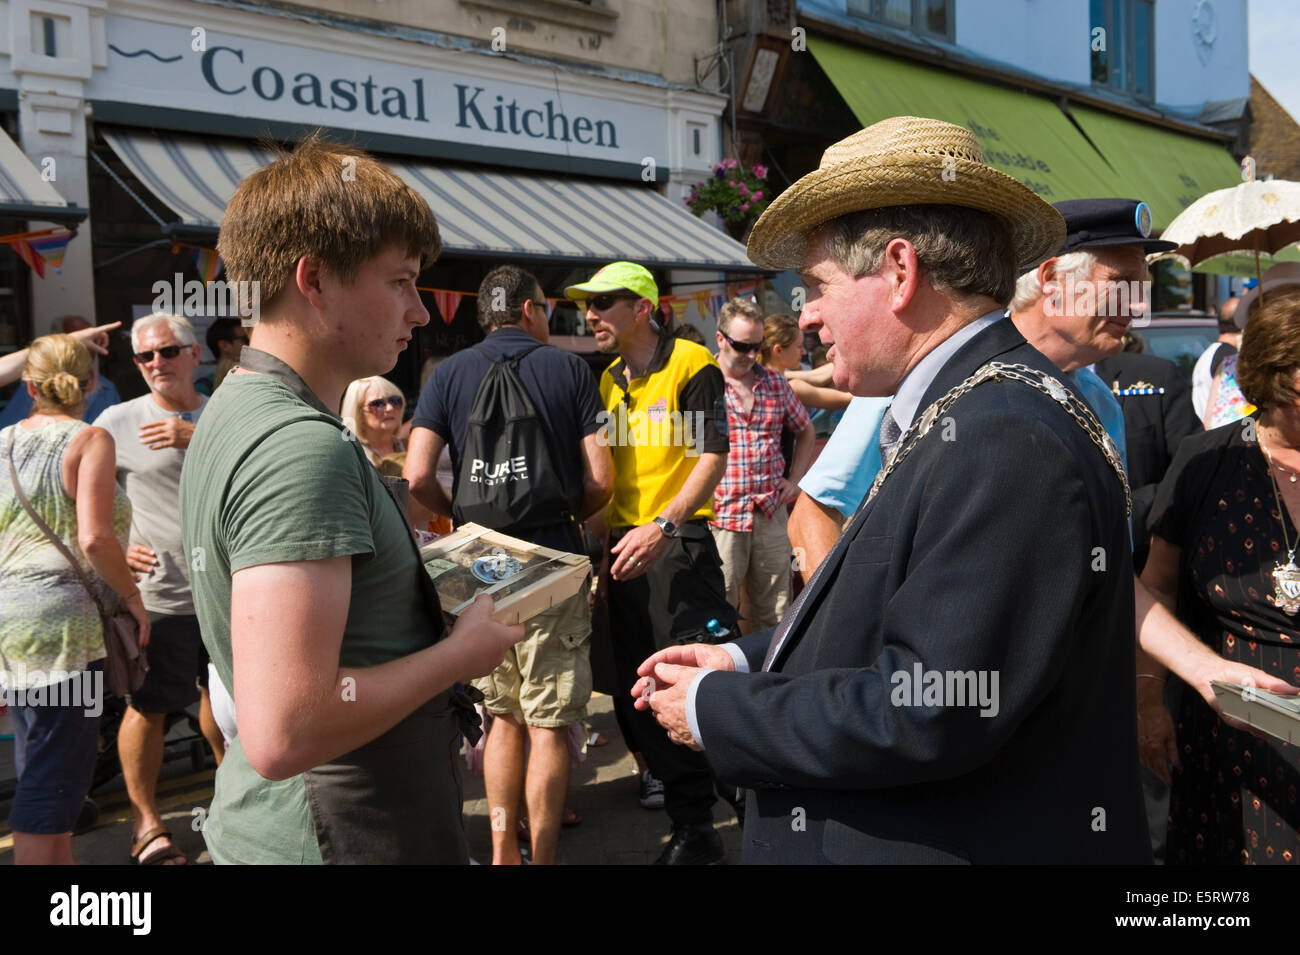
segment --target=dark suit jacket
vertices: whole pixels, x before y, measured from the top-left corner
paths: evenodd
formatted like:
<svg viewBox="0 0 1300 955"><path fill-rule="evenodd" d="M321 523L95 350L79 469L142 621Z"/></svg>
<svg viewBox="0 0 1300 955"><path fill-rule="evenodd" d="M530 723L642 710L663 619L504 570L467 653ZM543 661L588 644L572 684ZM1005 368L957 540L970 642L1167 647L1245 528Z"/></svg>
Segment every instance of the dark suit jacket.
<svg viewBox="0 0 1300 955"><path fill-rule="evenodd" d="M1054 400L1018 381L982 384L949 409L952 427L935 426L853 519L814 584L770 673L709 673L697 687L696 714L706 755L720 780L749 788L744 854L748 863L1150 862L1138 769L1134 686L1134 619L1132 574L1121 486L1100 451ZM985 671L998 674L997 715L981 716L979 706L895 706L899 677L919 663L925 671ZM986 361L1020 362L1058 377L1060 373L1004 319L977 335L944 366L920 404L919 412ZM740 640L753 671L761 666L770 631Z"/></svg>
<svg viewBox="0 0 1300 955"><path fill-rule="evenodd" d="M1129 479L1133 494L1133 521L1135 549L1135 569L1140 572L1145 562L1148 542L1145 527L1157 486L1164 476L1183 438L1204 431L1191 403L1191 388L1175 364L1159 357L1142 354L1123 353L1096 363L1095 371L1107 385L1124 390L1141 382L1164 389L1164 394L1117 396L1124 415Z"/></svg>

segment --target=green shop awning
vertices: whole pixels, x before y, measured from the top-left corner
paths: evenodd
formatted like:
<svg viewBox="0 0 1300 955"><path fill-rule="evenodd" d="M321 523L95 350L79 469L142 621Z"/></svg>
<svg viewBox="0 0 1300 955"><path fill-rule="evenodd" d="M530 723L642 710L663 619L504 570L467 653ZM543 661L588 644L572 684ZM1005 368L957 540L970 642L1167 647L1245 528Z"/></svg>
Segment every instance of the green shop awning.
<svg viewBox="0 0 1300 955"><path fill-rule="evenodd" d="M1054 103L1045 97L1000 87L926 65L881 54L820 37L808 37L808 45L817 62L864 127L895 115L916 115L951 122L967 128L978 138L988 164L1024 183L1049 202L1127 194L1114 188L1115 176L1095 150Z"/></svg>
<svg viewBox="0 0 1300 955"><path fill-rule="evenodd" d="M1070 105L1071 113L1127 189L1125 196L1146 201L1152 210L1153 228L1162 230L1189 205L1206 193L1241 182L1239 167L1227 150L1218 143L1082 106Z"/></svg>

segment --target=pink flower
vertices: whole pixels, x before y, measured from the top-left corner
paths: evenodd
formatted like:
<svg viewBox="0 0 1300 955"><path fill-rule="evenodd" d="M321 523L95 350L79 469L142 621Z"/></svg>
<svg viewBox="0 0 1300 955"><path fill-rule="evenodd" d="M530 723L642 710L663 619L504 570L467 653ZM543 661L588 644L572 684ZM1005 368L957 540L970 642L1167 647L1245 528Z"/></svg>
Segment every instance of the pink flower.
<svg viewBox="0 0 1300 955"><path fill-rule="evenodd" d="M737 159L728 157L730 158L723 159L722 164L725 168L734 169L739 167L739 163Z"/></svg>
<svg viewBox="0 0 1300 955"><path fill-rule="evenodd" d="M763 198L763 191L757 191L752 194L752 199L756 201Z"/></svg>
<svg viewBox="0 0 1300 955"><path fill-rule="evenodd" d="M739 191L742 196L747 196L750 194L747 186L742 182L738 186Z"/></svg>
<svg viewBox="0 0 1300 955"><path fill-rule="evenodd" d="M730 188L736 188L737 184L734 180L730 180L728 184Z"/></svg>
<svg viewBox="0 0 1300 955"><path fill-rule="evenodd" d="M767 171L766 167L760 164L757 164L752 167L752 171L755 176L760 179L764 179L767 175Z"/></svg>
<svg viewBox="0 0 1300 955"><path fill-rule="evenodd" d="M741 211L746 212L749 210L749 203L747 202L740 205Z"/></svg>

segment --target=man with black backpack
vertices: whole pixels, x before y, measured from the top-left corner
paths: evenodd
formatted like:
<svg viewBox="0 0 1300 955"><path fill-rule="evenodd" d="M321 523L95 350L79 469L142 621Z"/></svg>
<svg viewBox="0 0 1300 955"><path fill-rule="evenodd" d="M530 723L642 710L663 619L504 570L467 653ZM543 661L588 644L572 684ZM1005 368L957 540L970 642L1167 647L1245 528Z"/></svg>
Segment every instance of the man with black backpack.
<svg viewBox="0 0 1300 955"><path fill-rule="evenodd" d="M593 376L582 359L546 344L549 336L546 300L535 276L517 266L501 266L489 273L478 290L478 319L487 336L480 345L461 351L439 364L423 388L414 416L404 472L415 498L436 513L452 516L457 523L474 522L547 547L582 554L579 522L602 509L613 494L612 453L600 439L602 406ZM525 637L490 676L475 681L494 719L486 745L483 770L492 826L493 864L519 864L516 830L521 795L527 806L534 864L554 863L568 776L567 726L583 717L592 685L589 658L590 615L585 591L526 622ZM455 479L450 500L436 479L437 462L444 446L449 447ZM530 748L525 766L525 740Z"/></svg>

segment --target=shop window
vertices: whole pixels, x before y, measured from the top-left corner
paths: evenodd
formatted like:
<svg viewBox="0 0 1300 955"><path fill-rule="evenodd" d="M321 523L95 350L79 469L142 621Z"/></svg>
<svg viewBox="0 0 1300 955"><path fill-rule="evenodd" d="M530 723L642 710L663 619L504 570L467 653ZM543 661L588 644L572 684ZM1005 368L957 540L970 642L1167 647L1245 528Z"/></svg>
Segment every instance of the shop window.
<svg viewBox="0 0 1300 955"><path fill-rule="evenodd" d="M32 47L31 53L51 57L71 54L71 20L67 17L58 16L41 13L33 13L30 36Z"/></svg>
<svg viewBox="0 0 1300 955"><path fill-rule="evenodd" d="M954 0L848 0L848 14L897 28L952 41L954 36Z"/></svg>
<svg viewBox="0 0 1300 955"><path fill-rule="evenodd" d="M1139 99L1150 100L1154 98L1154 5L1152 0L1090 0L1090 24L1091 76L1093 84L1131 93Z"/></svg>
<svg viewBox="0 0 1300 955"><path fill-rule="evenodd" d="M696 158L702 161L705 154L705 149L709 144L705 139L707 128L703 123L687 122L688 138L687 147L691 157Z"/></svg>

